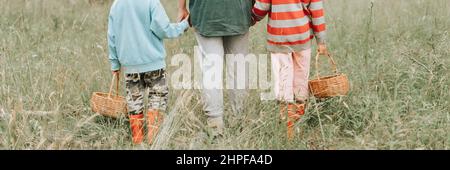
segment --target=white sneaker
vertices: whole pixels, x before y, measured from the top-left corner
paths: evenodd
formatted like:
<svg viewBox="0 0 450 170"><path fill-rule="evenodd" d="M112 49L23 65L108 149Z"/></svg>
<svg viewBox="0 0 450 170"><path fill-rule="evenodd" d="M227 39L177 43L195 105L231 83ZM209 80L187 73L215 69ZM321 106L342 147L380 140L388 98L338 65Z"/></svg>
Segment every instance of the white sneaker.
<svg viewBox="0 0 450 170"><path fill-rule="evenodd" d="M208 128L211 130L211 133L213 137L222 136L224 132L224 124L223 117L218 117L216 118L208 118L207 121Z"/></svg>

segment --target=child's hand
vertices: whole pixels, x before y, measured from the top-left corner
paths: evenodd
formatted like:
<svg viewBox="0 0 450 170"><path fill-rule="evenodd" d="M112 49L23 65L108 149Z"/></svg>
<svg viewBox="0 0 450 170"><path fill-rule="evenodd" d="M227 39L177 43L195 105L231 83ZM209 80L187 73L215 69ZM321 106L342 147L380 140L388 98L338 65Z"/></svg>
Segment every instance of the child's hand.
<svg viewBox="0 0 450 170"><path fill-rule="evenodd" d="M187 21L188 22L190 27L192 27L192 24L190 19L190 15L189 14L181 21Z"/></svg>
<svg viewBox="0 0 450 170"><path fill-rule="evenodd" d="M323 55L328 54L328 52L326 44L322 43L320 44L318 44L318 53L321 54L325 54Z"/></svg>

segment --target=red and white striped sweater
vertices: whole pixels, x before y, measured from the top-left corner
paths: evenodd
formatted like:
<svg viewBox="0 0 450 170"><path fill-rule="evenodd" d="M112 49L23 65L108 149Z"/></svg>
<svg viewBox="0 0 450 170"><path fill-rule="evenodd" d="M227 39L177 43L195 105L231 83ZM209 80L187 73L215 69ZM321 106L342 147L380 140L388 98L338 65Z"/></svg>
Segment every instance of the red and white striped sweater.
<svg viewBox="0 0 450 170"><path fill-rule="evenodd" d="M268 13L269 17L267 28L268 35L267 39L268 43L268 50L272 52L297 52L311 48L311 40L315 37L318 43L324 43L326 38L326 27L323 4L323 0L257 0L252 11L254 20L259 21L263 19Z"/></svg>

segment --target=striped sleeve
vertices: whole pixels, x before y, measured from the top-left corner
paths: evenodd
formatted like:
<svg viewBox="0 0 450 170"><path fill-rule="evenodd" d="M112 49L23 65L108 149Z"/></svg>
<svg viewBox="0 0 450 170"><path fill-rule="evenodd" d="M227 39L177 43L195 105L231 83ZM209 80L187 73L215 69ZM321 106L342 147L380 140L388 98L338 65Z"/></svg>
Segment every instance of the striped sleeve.
<svg viewBox="0 0 450 170"><path fill-rule="evenodd" d="M308 9L310 11L312 19L312 25L314 33L318 43L325 43L326 39L326 27L325 16L324 11L323 0L311 0Z"/></svg>
<svg viewBox="0 0 450 170"><path fill-rule="evenodd" d="M271 1L273 0L256 0L255 4L252 10L252 15L254 19L254 20L259 21L261 20L267 15L271 8Z"/></svg>

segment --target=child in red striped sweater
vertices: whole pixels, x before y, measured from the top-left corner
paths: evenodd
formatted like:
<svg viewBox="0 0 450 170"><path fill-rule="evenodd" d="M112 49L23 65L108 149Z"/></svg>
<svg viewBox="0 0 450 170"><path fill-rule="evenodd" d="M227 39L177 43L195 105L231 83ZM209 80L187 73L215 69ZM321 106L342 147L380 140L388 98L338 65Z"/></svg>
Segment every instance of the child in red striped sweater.
<svg viewBox="0 0 450 170"><path fill-rule="evenodd" d="M288 129L287 135L290 140L294 138L294 123L299 120L302 115L304 115L307 101L309 94L308 84L310 65L312 40L315 38L318 45L318 53L327 53L325 42L326 36L326 28L323 4L323 0L257 0L252 11L254 23L259 21L269 14L269 20L267 26L268 38L267 36L268 49L271 53L272 63L272 67L275 77L275 91L277 99L280 103L280 116L285 119L284 113L287 107L288 117L287 125Z"/></svg>

